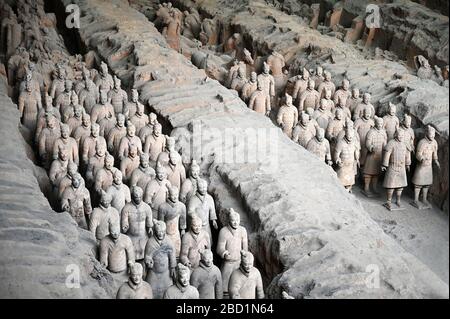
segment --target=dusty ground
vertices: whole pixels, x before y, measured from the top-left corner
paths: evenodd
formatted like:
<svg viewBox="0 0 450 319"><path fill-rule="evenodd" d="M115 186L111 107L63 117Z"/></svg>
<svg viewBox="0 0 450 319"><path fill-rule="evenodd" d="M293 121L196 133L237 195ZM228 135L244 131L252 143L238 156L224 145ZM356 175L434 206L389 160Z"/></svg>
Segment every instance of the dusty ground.
<svg viewBox="0 0 450 319"><path fill-rule="evenodd" d="M382 206L384 199L384 194L379 198L367 198L360 192L361 188L357 187L354 191L354 195L359 199L369 214L383 229L387 234L393 238L406 250L415 256L425 264L443 280L448 284L449 280L449 216L444 212L434 207L430 210L419 210L410 205L412 198L411 194L406 193L404 197L404 204L405 210L401 211L389 211Z"/></svg>

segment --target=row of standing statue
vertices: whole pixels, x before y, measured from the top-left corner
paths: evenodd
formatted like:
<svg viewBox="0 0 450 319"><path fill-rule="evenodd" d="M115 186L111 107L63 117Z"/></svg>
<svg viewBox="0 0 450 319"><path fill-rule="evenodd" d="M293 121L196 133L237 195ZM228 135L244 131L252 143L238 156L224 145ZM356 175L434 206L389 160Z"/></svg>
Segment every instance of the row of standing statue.
<svg viewBox="0 0 450 319"><path fill-rule="evenodd" d="M99 70L87 67L87 63L78 57L70 57L64 50L36 51L31 57L28 53L31 48L24 44L8 60L21 62L8 64L9 83L16 95L22 126L31 137L30 142L36 146L41 164L47 169L56 210L68 213L80 227L91 231L97 239L99 262L124 283L117 292L117 298L211 298L265 298L261 274L254 266L254 257L248 250L247 230L240 224L240 215L231 208L224 215L223 226L220 230L214 200L208 192L208 182L201 177L200 167L194 160L189 164L188 177L174 139L162 133L162 126L154 113L149 113L139 99L138 90L132 89L130 101L127 92L122 89L120 79L111 75L106 64L100 63ZM42 4L23 0L16 4L32 17L42 8ZM36 39L45 32L39 25L31 31ZM221 260L220 270L214 263L213 250ZM55 36L49 44L64 47ZM213 242L212 228L218 231L217 243ZM16 13L6 5L6 11ZM24 72L18 72L23 66Z"/></svg>
<svg viewBox="0 0 450 319"><path fill-rule="evenodd" d="M412 120L410 115L405 113L401 121L397 115L396 105L389 103L387 112L382 116L377 116L377 110L371 103L371 94L365 93L360 98L360 90L356 87L350 88L350 82L345 78L338 89L332 80L331 73L318 66L313 75L305 68L301 75L289 79L286 84L283 104L277 94L277 80L271 73L273 64L280 75L279 68L284 65L283 60L273 63L277 59L281 59L279 53L271 56L263 65L263 72L259 75L253 72L248 81L245 76L245 63L235 63L235 67L230 69L228 79L229 87L237 92L250 109L267 116L273 114L272 109L281 104L276 113L275 121L289 138L317 156L320 160L335 168L337 175L343 186L351 192L359 172L362 176L364 187L363 193L370 198L378 194L377 186L379 176L385 171L383 185L387 193L387 200L384 205L390 210L402 208L401 195L408 182L407 172L411 169L412 157L416 158L417 165L411 181L414 186L414 201L410 204L421 209L432 207L428 201L428 191L433 182L433 162L439 170L438 145L435 139L435 129L427 125L425 135L416 145L415 133L411 126ZM391 203L395 192L396 197L395 206Z"/></svg>

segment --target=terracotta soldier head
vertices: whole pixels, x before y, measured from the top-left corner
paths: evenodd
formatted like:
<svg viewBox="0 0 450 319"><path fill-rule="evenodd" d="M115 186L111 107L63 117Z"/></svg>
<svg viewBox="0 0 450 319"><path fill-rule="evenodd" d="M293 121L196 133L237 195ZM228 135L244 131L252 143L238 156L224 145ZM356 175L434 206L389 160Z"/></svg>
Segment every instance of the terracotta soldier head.
<svg viewBox="0 0 450 319"><path fill-rule="evenodd" d="M185 287L189 286L190 282L190 271L189 267L182 265L184 264L179 263L177 266L176 270L177 276L177 280L180 286Z"/></svg>
<svg viewBox="0 0 450 319"><path fill-rule="evenodd" d="M130 276L129 278L134 285L140 285L143 279L143 266L139 263L135 263L131 265L130 270Z"/></svg>
<svg viewBox="0 0 450 319"><path fill-rule="evenodd" d="M60 146L58 150L58 156L60 160L64 162L67 161L68 157L68 152L66 148Z"/></svg>
<svg viewBox="0 0 450 319"><path fill-rule="evenodd" d="M83 114L83 108L80 104L76 103L78 104L74 104L74 116L77 118L81 118ZM76 94L73 95L76 96Z"/></svg>
<svg viewBox="0 0 450 319"><path fill-rule="evenodd" d="M389 103L388 114L392 116L396 115L396 105L392 103Z"/></svg>
<svg viewBox="0 0 450 319"><path fill-rule="evenodd" d="M111 204L112 200L112 196L106 192L105 193L102 189L101 194L100 203L100 207L104 208L105 209L109 208Z"/></svg>
<svg viewBox="0 0 450 319"><path fill-rule="evenodd" d="M151 112L148 117L149 117L149 124L150 124L154 125L157 121L157 115L155 113Z"/></svg>
<svg viewBox="0 0 450 319"><path fill-rule="evenodd" d="M263 85L262 81L258 80L257 81L257 89L258 91L262 91L263 89Z"/></svg>
<svg viewBox="0 0 450 319"><path fill-rule="evenodd" d="M69 138L70 134L70 129L68 125L63 123L62 122L60 126L61 136L64 140L65 139Z"/></svg>
<svg viewBox="0 0 450 319"><path fill-rule="evenodd" d="M399 130L397 129L395 133L395 139L399 142L403 142L404 140L404 132L403 130Z"/></svg>
<svg viewBox="0 0 450 319"><path fill-rule="evenodd" d="M120 170L116 170L113 175L113 183L116 185L121 185L123 182L123 176L121 171Z"/></svg>
<svg viewBox="0 0 450 319"><path fill-rule="evenodd" d="M376 116L375 116L374 120L375 124L375 128L378 130L384 129L383 128L383 118Z"/></svg>
<svg viewBox="0 0 450 319"><path fill-rule="evenodd" d="M211 250L209 249L207 249L200 252L200 261L202 264L208 268L212 266L213 266L213 254Z"/></svg>
<svg viewBox="0 0 450 319"><path fill-rule="evenodd" d="M106 63L102 61L100 67L100 75L104 77L105 76L108 74L108 67Z"/></svg>
<svg viewBox="0 0 450 319"><path fill-rule="evenodd" d="M104 166L106 170L111 170L114 166L114 157L112 155L108 154L105 157L105 166Z"/></svg>
<svg viewBox="0 0 450 319"><path fill-rule="evenodd" d="M316 75L318 76L322 76L323 74L323 69L319 64L316 68Z"/></svg>
<svg viewBox="0 0 450 319"><path fill-rule="evenodd" d="M228 223L231 228L236 229L240 226L240 214L235 211L233 210L235 209L230 208L229 212Z"/></svg>
<svg viewBox="0 0 450 319"><path fill-rule="evenodd" d="M355 134L355 132L353 128L349 126L345 128L345 137L348 142L352 142L354 138Z"/></svg>
<svg viewBox="0 0 450 319"><path fill-rule="evenodd" d="M360 95L360 93L359 89L355 87L355 88L352 89L352 96L354 99L358 99Z"/></svg>
<svg viewBox="0 0 450 319"><path fill-rule="evenodd" d="M311 91L314 90L315 85L315 81L311 79L308 81L308 85L307 89Z"/></svg>
<svg viewBox="0 0 450 319"><path fill-rule="evenodd" d="M270 69L269 65L265 62L264 61L263 68L263 73L267 75L268 73L269 75Z"/></svg>
<svg viewBox="0 0 450 319"><path fill-rule="evenodd" d="M332 91L329 89L325 89L325 99L327 100L331 100L332 95Z"/></svg>
<svg viewBox="0 0 450 319"><path fill-rule="evenodd" d="M254 263L254 257L252 253L247 251L241 251L241 262L240 267L241 271L245 274L249 274L253 267Z"/></svg>
<svg viewBox="0 0 450 319"><path fill-rule="evenodd" d="M47 127L49 127L51 129L55 128L56 123L56 119L54 115L50 113L47 113L46 116L46 121Z"/></svg>
<svg viewBox="0 0 450 319"><path fill-rule="evenodd" d="M192 160L192 162L190 168L190 176L195 179L198 179L200 176L200 167L195 160Z"/></svg>
<svg viewBox="0 0 450 319"><path fill-rule="evenodd" d="M118 127L121 128L125 126L125 115L121 113L118 113L117 115L116 122Z"/></svg>
<svg viewBox="0 0 450 319"><path fill-rule="evenodd" d="M363 103L365 104L369 104L371 99L371 95L368 93L364 93L363 96Z"/></svg>
<svg viewBox="0 0 450 319"><path fill-rule="evenodd" d="M173 203L179 202L178 201L179 195L179 191L177 187L175 186L170 186L168 192L168 200Z"/></svg>
<svg viewBox="0 0 450 319"><path fill-rule="evenodd" d="M343 112L342 109L338 108L335 111L335 118L338 120L342 120L343 116Z"/></svg>
<svg viewBox="0 0 450 319"><path fill-rule="evenodd" d="M157 123L154 126L153 131L153 135L157 137L159 137L160 136L162 132L162 128L161 124Z"/></svg>
<svg viewBox="0 0 450 319"><path fill-rule="evenodd" d="M303 68L302 76L303 80L308 81L310 77L310 75L309 71L305 68Z"/></svg>
<svg viewBox="0 0 450 319"><path fill-rule="evenodd" d="M202 179L198 179L197 188L197 192L202 196L206 195L207 193L207 185L208 187L206 180Z"/></svg>
<svg viewBox="0 0 450 319"><path fill-rule="evenodd" d="M68 165L67 170L67 175L72 179L78 172L78 165L76 163L72 162L71 161Z"/></svg>
<svg viewBox="0 0 450 319"><path fill-rule="evenodd" d="M85 127L89 127L91 126L90 115L87 113L83 113L82 118L82 125Z"/></svg>
<svg viewBox="0 0 450 319"><path fill-rule="evenodd" d="M410 128L411 126L411 115L410 117L407 113L406 115L405 113L404 118L402 122L402 125L406 128Z"/></svg>
<svg viewBox="0 0 450 319"><path fill-rule="evenodd" d="M139 94L137 89L132 89L131 94L131 98L133 103L137 103L139 100Z"/></svg>
<svg viewBox="0 0 450 319"><path fill-rule="evenodd" d="M100 90L100 104L102 105L106 105L108 101L107 91L105 90Z"/></svg>
<svg viewBox="0 0 450 319"><path fill-rule="evenodd" d="M193 234L197 235L201 232L203 225L202 219L196 214L193 214L191 220L191 225L190 229Z"/></svg>
<svg viewBox="0 0 450 319"><path fill-rule="evenodd" d="M66 94L67 93L71 92L73 85L72 81L70 80L66 80L64 84L65 86L64 85L65 89Z"/></svg>
<svg viewBox="0 0 450 319"><path fill-rule="evenodd" d="M115 241L119 238L120 234L120 226L119 222L114 219L110 219L109 222L109 233L112 239Z"/></svg>
<svg viewBox="0 0 450 319"><path fill-rule="evenodd" d="M141 154L140 155L140 166L145 169L149 167L149 157L148 153L143 153Z"/></svg>
<svg viewBox="0 0 450 319"><path fill-rule="evenodd" d="M158 162L156 166L155 173L156 171L156 179L159 179L157 180L162 181L166 179L167 177L167 173L165 168Z"/></svg>
<svg viewBox="0 0 450 319"><path fill-rule="evenodd" d="M329 71L325 71L324 73L324 77L325 81L331 81L331 73Z"/></svg>
<svg viewBox="0 0 450 319"><path fill-rule="evenodd" d="M140 103L139 102L136 106L136 114L140 116L142 116L144 113L144 105Z"/></svg>
<svg viewBox="0 0 450 319"><path fill-rule="evenodd" d="M364 108L363 111L363 118L367 120L370 119L371 115L371 110L368 108Z"/></svg>
<svg viewBox="0 0 450 319"><path fill-rule="evenodd" d="M316 129L316 137L317 141L322 142L324 140L325 136L325 131L324 129L319 127L319 128Z"/></svg>
<svg viewBox="0 0 450 319"><path fill-rule="evenodd" d="M257 81L257 73L255 72L251 72L250 78L250 82L252 83L256 83Z"/></svg>
<svg viewBox="0 0 450 319"><path fill-rule="evenodd" d="M171 165L175 165L178 164L179 157L177 156L179 155L177 151L173 150L170 150L169 153L169 162Z"/></svg>
<svg viewBox="0 0 450 319"><path fill-rule="evenodd" d="M133 186L131 189L131 197L134 204L138 205L142 202L143 194L143 189L138 186Z"/></svg>
<svg viewBox="0 0 450 319"><path fill-rule="evenodd" d="M350 82L346 79L343 79L342 84L342 88L343 90L348 91L350 86Z"/></svg>
<svg viewBox="0 0 450 319"><path fill-rule="evenodd" d="M138 156L138 148L135 144L131 143L129 146L129 157L132 158L136 158L134 157Z"/></svg>
<svg viewBox="0 0 450 319"><path fill-rule="evenodd" d="M91 133L92 137L97 138L99 135L100 131L100 127L98 123L92 123L91 126Z"/></svg>
<svg viewBox="0 0 450 319"><path fill-rule="evenodd" d="M430 125L429 124L426 128L426 135L427 139L431 141L435 139L435 129Z"/></svg>
<svg viewBox="0 0 450 319"><path fill-rule="evenodd" d="M156 220L154 222L154 236L155 236L157 240L162 241L166 236L166 225L164 221Z"/></svg>
<svg viewBox="0 0 450 319"><path fill-rule="evenodd" d="M128 122L127 129L127 136L129 137L133 137L135 136L136 128L132 123Z"/></svg>
<svg viewBox="0 0 450 319"><path fill-rule="evenodd" d="M300 117L300 123L304 126L305 126L309 123L310 119L309 115L305 112L301 112Z"/></svg>
<svg viewBox="0 0 450 319"><path fill-rule="evenodd" d="M72 186L74 189L78 189L80 186L82 181L82 177L81 174L77 173L73 176L72 181Z"/></svg>
<svg viewBox="0 0 450 319"><path fill-rule="evenodd" d="M114 89L117 91L121 89L121 80L116 76L115 75L113 80L114 82Z"/></svg>
<svg viewBox="0 0 450 319"><path fill-rule="evenodd" d="M292 96L286 93L285 95L286 105L289 106L293 106L292 97Z"/></svg>

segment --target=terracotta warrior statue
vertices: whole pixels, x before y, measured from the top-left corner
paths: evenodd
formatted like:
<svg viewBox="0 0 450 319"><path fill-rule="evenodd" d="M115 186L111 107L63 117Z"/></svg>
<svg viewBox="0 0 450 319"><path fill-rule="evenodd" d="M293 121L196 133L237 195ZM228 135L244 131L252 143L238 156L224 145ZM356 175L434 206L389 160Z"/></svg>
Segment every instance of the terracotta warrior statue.
<svg viewBox="0 0 450 319"><path fill-rule="evenodd" d="M193 270L190 280L191 285L198 290L200 299L223 299L223 291L222 276L220 271L218 267L213 264L213 253L209 250L204 250L201 254L201 258L199 267Z"/></svg>
<svg viewBox="0 0 450 319"><path fill-rule="evenodd" d="M320 101L320 97L319 92L314 89L315 85L314 81L313 80L309 80L307 89L301 94L298 100L298 108L299 114L304 110L305 110L310 107L316 109L317 109Z"/></svg>
<svg viewBox="0 0 450 319"><path fill-rule="evenodd" d="M199 293L197 289L190 284L190 278L191 270L187 267L181 264L178 264L176 270L177 276L176 283L168 288L164 294L163 299L199 299Z"/></svg>
<svg viewBox="0 0 450 319"><path fill-rule="evenodd" d="M343 114L345 118L351 120L352 118L350 110L346 107L344 100L344 96L343 98L342 96L338 98L338 101L336 105L335 106L334 110L339 109L341 109Z"/></svg>
<svg viewBox="0 0 450 319"><path fill-rule="evenodd" d="M148 116L148 120L146 125L139 131L139 137L143 143L144 144L146 140L147 137L153 133L154 127L158 122L157 117L157 116L155 113L151 112Z"/></svg>
<svg viewBox="0 0 450 319"><path fill-rule="evenodd" d="M372 118L376 115L374 106L370 103L371 97L372 96L368 93L364 93L363 96L362 102L357 105L354 110L353 115L353 120L355 120L361 117L362 117L363 111L366 108L370 110L370 113Z"/></svg>
<svg viewBox="0 0 450 319"><path fill-rule="evenodd" d="M123 178L124 182L128 184L133 172L139 167L140 163L140 161L138 153L138 148L136 145L132 144L129 147L128 153L127 157L123 158L120 163L120 169L123 175Z"/></svg>
<svg viewBox="0 0 450 319"><path fill-rule="evenodd" d="M323 68L319 65L316 68L315 73L311 78L315 83L315 88L318 88L320 85L324 80Z"/></svg>
<svg viewBox="0 0 450 319"><path fill-rule="evenodd" d="M159 154L157 158L157 162L165 167L169 166L169 160L170 162L169 155L172 151L173 152L174 158L176 161L181 163L181 155L175 150L176 142L174 138L169 136L166 139L165 149Z"/></svg>
<svg viewBox="0 0 450 319"><path fill-rule="evenodd" d="M244 84L241 90L241 94L240 95L242 100L247 104L248 104L249 100L252 95L257 89L257 73L255 72L251 72L249 80Z"/></svg>
<svg viewBox="0 0 450 319"><path fill-rule="evenodd" d="M144 257L144 249L148 239L153 235L153 218L152 209L143 200L143 190L135 185L132 189L132 201L126 204L121 213L121 222L122 232L129 236L133 243L136 260L142 260Z"/></svg>
<svg viewBox="0 0 450 319"><path fill-rule="evenodd" d="M51 162L53 158L53 151L55 142L60 136L60 129L58 124L57 126L57 119L53 115L49 114L46 117L47 126L43 129L41 135L40 133L38 144L39 154L42 160L44 168L49 168Z"/></svg>
<svg viewBox="0 0 450 319"><path fill-rule="evenodd" d="M68 159L78 165L79 163L79 155L78 148L76 140L72 137L70 137L70 127L66 124L60 124L60 137L57 138L53 146L53 159L58 158L58 153L60 148L64 148L67 151Z"/></svg>
<svg viewBox="0 0 450 319"><path fill-rule="evenodd" d="M100 194L102 190L107 191L110 186L113 185L114 176L117 172L121 172L114 166L114 158L111 154L106 154L105 159L104 166L100 168L97 172L95 176L94 187L96 193Z"/></svg>
<svg viewBox="0 0 450 319"><path fill-rule="evenodd" d="M95 155L96 151L97 145L102 145L106 150L107 144L106 146L106 141L103 136L100 136L100 126L96 123L92 123L91 126L91 134L85 138L84 139L82 143L82 163L87 166L88 162L91 157Z"/></svg>
<svg viewBox="0 0 450 319"><path fill-rule="evenodd" d="M201 28L201 21L199 16L191 11L191 12L187 11L184 11L184 15L183 26L182 35L190 39L197 39L199 36ZM191 10L195 10L195 8L191 8Z"/></svg>
<svg viewBox="0 0 450 319"><path fill-rule="evenodd" d="M296 77L297 79L294 86L292 96L294 100L298 102L302 94L306 91L308 87L308 83L310 79L310 75L309 71L305 68L303 68L302 77L298 76Z"/></svg>
<svg viewBox="0 0 450 319"><path fill-rule="evenodd" d="M315 137L310 140L307 145L306 149L310 152L314 154L323 162L324 162L330 166L333 164L331 154L330 145L327 139L325 139L325 130L321 128L316 129L316 133Z"/></svg>
<svg viewBox="0 0 450 319"><path fill-rule="evenodd" d="M127 185L123 184L122 178L122 174L120 170L116 170L113 175L113 183L108 188L106 192L111 195L112 199L111 206L117 209L118 212L123 212L122 210L126 204L131 202L131 195L130 190Z"/></svg>
<svg viewBox="0 0 450 319"><path fill-rule="evenodd" d="M418 208L430 208L431 206L427 197L429 188L433 183L433 169L432 164L434 163L439 170L440 168L440 164L438 158L438 145L435 139L435 130L432 126L428 125L426 129L426 135L418 143L415 155L418 163L411 181L414 186L414 200L411 204ZM422 203L419 202L419 196L422 191Z"/></svg>
<svg viewBox="0 0 450 319"><path fill-rule="evenodd" d="M139 156L140 160L140 164L138 168L134 170L129 181L129 185L132 187L133 186L138 186L142 189L145 190L145 189L147 185L151 180L155 178L156 173L154 169L150 166L149 157L147 153L143 153Z"/></svg>
<svg viewBox="0 0 450 319"><path fill-rule="evenodd" d="M264 294L262 278L260 272L254 266L254 257L250 252L246 251L241 251L241 263L239 268L233 271L230 277L228 288L230 299L264 299Z"/></svg>
<svg viewBox="0 0 450 319"><path fill-rule="evenodd" d="M167 178L171 185L176 187L179 189L186 178L186 174L184 166L181 161L181 158L178 152L173 149L173 150L170 151L169 156L169 160L166 166L165 166L167 173L168 173ZM161 152L160 156L163 154Z"/></svg>
<svg viewBox="0 0 450 319"><path fill-rule="evenodd" d="M414 152L415 142L415 135L414 131L411 127L411 118L412 117L407 114L405 114L402 122L399 127L399 131L400 130L404 131L405 137L405 141L408 151L412 153Z"/></svg>
<svg viewBox="0 0 450 319"><path fill-rule="evenodd" d="M152 286L148 283L143 280L143 266L139 263L135 263L130 266L130 274L128 282L124 283L119 289L117 293L116 299L153 299Z"/></svg>
<svg viewBox="0 0 450 319"><path fill-rule="evenodd" d="M257 90L250 96L248 107L256 112L267 116L269 115L271 110L271 106L270 95L265 92L264 90L262 81L258 79L257 86Z"/></svg>
<svg viewBox="0 0 450 319"><path fill-rule="evenodd" d="M92 213L89 224L89 229L95 236L98 241L99 241L109 234L109 223L120 223L120 213L113 207L111 206L112 196L103 191L102 190L99 205L99 207L95 208Z"/></svg>
<svg viewBox="0 0 450 319"><path fill-rule="evenodd" d="M289 95L285 93L285 105L281 106L278 112L277 119L277 123L282 129L285 134L290 138L292 138L293 128L297 125L298 121L298 112L297 108L293 104L293 98Z"/></svg>
<svg viewBox="0 0 450 319"><path fill-rule="evenodd" d="M67 171L68 163L69 163L68 150L63 147L59 147L58 152L58 156L51 164L49 172L49 179L54 189L58 188L60 180L66 175Z"/></svg>
<svg viewBox="0 0 450 319"><path fill-rule="evenodd" d="M144 105L140 103L139 102L136 106L136 111L134 115L130 117L130 122L135 126L136 130L136 134L140 135L139 134L142 128L146 126L148 124L149 120L148 116L144 113Z"/></svg>
<svg viewBox="0 0 450 319"><path fill-rule="evenodd" d="M338 104L338 99L341 98L344 106L347 106L347 100L351 98L352 94L350 91L350 83L347 79L343 79L342 82L340 89L337 90L334 95L334 103L337 104Z"/></svg>
<svg viewBox="0 0 450 319"><path fill-rule="evenodd" d="M164 222L156 220L153 227L154 228L153 235L148 240L145 246L144 260L147 270L146 282L150 283L153 289L155 299L162 299L165 291L171 286L176 278L175 267L176 269L176 261L175 250L171 241L166 236L166 226Z"/></svg>
<svg viewBox="0 0 450 319"><path fill-rule="evenodd" d="M123 115L128 103L128 96L126 92L121 88L121 81L118 77L114 76L113 80L114 84L113 88L108 92L108 99L113 107L115 114L122 113Z"/></svg>
<svg viewBox="0 0 450 319"><path fill-rule="evenodd" d="M79 100L80 104L85 108L86 113L91 114L92 110L97 103L99 102L99 97L100 99L98 88L90 78L86 78L84 88L80 91L79 96Z"/></svg>
<svg viewBox="0 0 450 319"><path fill-rule="evenodd" d="M386 132L383 127L383 119L379 117L375 117L375 125L369 131L366 136L365 143L364 141L363 145L366 150L366 157L363 169L364 189L364 194L370 198L373 194L378 194L377 190L378 178L381 173L381 165L382 161L383 151L387 143L387 136Z"/></svg>
<svg viewBox="0 0 450 319"><path fill-rule="evenodd" d="M352 89L351 94L351 95L347 100L346 106L350 111L352 115L352 118L354 118L353 115L354 114L357 107L362 101L360 97L360 93L359 89L355 87L355 88Z"/></svg>
<svg viewBox="0 0 450 319"><path fill-rule="evenodd" d="M89 192L84 186L82 180L83 180L80 174L76 173L73 177L71 186L65 189L61 197L61 204L62 210L69 213L81 228L87 229L87 222L92 211L90 197Z"/></svg>
<svg viewBox="0 0 450 319"><path fill-rule="evenodd" d="M108 99L107 92L103 90L100 91L99 103L95 105L92 109L91 114L91 122L100 124L100 122L104 119L111 119L115 118L115 115L113 106L109 103Z"/></svg>
<svg viewBox="0 0 450 319"><path fill-rule="evenodd" d="M82 118L84 111L83 107L81 105L77 104L75 104L73 110L73 114L66 122L69 127L69 130L71 137L76 128L82 125ZM78 148L78 144L77 142L77 146Z"/></svg>
<svg viewBox="0 0 450 319"><path fill-rule="evenodd" d="M241 68L239 68L237 72L237 76L232 80L230 87L230 89L235 90L239 93L247 82L246 74L245 73L245 69Z"/></svg>
<svg viewBox="0 0 450 319"><path fill-rule="evenodd" d="M65 70L62 66L58 65L55 71L57 76L53 79L52 84L50 90L50 95L55 102L56 100L60 94L64 92L65 88L65 83L67 75L66 71Z"/></svg>
<svg viewBox="0 0 450 319"><path fill-rule="evenodd" d="M106 137L107 141L108 151L112 154L119 160L118 153L121 140L121 139L127 135L127 129L125 126L125 117L123 114L119 113L116 118L116 124L108 133Z"/></svg>
<svg viewBox="0 0 450 319"><path fill-rule="evenodd" d="M335 112L335 118L330 121L328 126L326 130L326 137L330 143L330 146L333 154L334 150L334 149L337 142L337 138L340 132L343 130L345 123L344 117L341 109L337 109Z"/></svg>
<svg viewBox="0 0 450 319"><path fill-rule="evenodd" d="M149 160L153 167L155 165L157 160L160 153L163 152L166 146L166 136L162 134L162 127L160 123L156 123L152 134L147 136L143 149L144 153L149 154Z"/></svg>
<svg viewBox="0 0 450 319"><path fill-rule="evenodd" d="M261 81L263 91L269 96L269 99L275 96L275 82L273 77L270 73L270 65L265 62L264 61L263 67L263 71L257 78L260 83Z"/></svg>
<svg viewBox="0 0 450 319"><path fill-rule="evenodd" d="M389 107L388 112L383 118L383 122L384 128L386 131L388 137L388 141L394 138L395 133L399 127L400 122L396 114L396 108L395 104L391 103L389 103Z"/></svg>
<svg viewBox="0 0 450 319"><path fill-rule="evenodd" d="M72 131L72 137L76 140L80 155L81 157L82 155L82 146L84 141L91 133L91 126L90 115L86 113L82 113L82 120L81 124Z"/></svg>
<svg viewBox="0 0 450 319"><path fill-rule="evenodd" d="M241 261L241 251L248 251L248 238L246 229L242 226L240 226L240 215L231 208L228 214L228 225L225 226L220 230L218 240L216 253L222 258L221 272L223 281L223 291L225 296L228 296L228 286L230 277L233 272L234 271L239 268Z"/></svg>
<svg viewBox="0 0 450 319"><path fill-rule="evenodd" d="M161 34L165 37L167 42L171 48L179 52L181 47L180 43L181 29L181 20L174 10L169 11L169 16L165 19L164 23L164 27Z"/></svg>
<svg viewBox="0 0 450 319"><path fill-rule="evenodd" d="M214 228L214 229L218 229L217 218L214 201L211 195L207 193L207 187L208 185L205 179L199 179L197 183L197 192L192 196L187 204L187 212L188 222L190 222L192 216L196 215L201 218L204 231L208 233L210 240L212 237L210 222Z"/></svg>
<svg viewBox="0 0 450 319"><path fill-rule="evenodd" d="M370 130L375 124L371 117L370 110L366 109L364 109L362 117L356 120L354 124L354 128L359 137L360 147L361 151L360 158L360 167L364 167L368 149L365 147L367 134Z"/></svg>
<svg viewBox="0 0 450 319"><path fill-rule="evenodd" d="M25 90L19 95L18 104L19 111L22 124L30 131L31 136L34 136L36 128L37 122L38 111L42 108L41 98L33 90L32 83L31 81L27 81L25 86Z"/></svg>
<svg viewBox="0 0 450 319"><path fill-rule="evenodd" d="M114 82L112 77L108 72L108 66L102 61L100 66L100 70L96 77L94 81L99 90L99 91L104 90L108 93L114 86Z"/></svg>
<svg viewBox="0 0 450 319"><path fill-rule="evenodd" d="M53 106L52 100L50 96L46 95L44 98L44 103L43 108L42 108L38 111L35 138L36 143L38 142L40 134L42 131L46 126L46 118L47 114L52 115L59 120L61 119L59 111L56 107Z"/></svg>
<svg viewBox="0 0 450 319"><path fill-rule="evenodd" d="M126 235L120 233L120 226L118 220L117 222L111 221L109 224L109 235L101 239L99 249L100 263L112 273L121 273L125 274L135 263L135 259L134 248L131 239Z"/></svg>
<svg viewBox="0 0 450 319"><path fill-rule="evenodd" d="M64 91L59 94L55 101L55 106L59 109L62 116L67 112L66 109L67 108L71 105L71 102L72 94L74 94L72 90L73 86L73 82L70 80L65 80L64 85Z"/></svg>
<svg viewBox="0 0 450 319"><path fill-rule="evenodd" d="M325 92L325 96L321 99L325 100L325 109L333 113L335 109L335 103L332 98L332 94L330 89L325 89L324 92ZM319 102L320 105L320 100Z"/></svg>
<svg viewBox="0 0 450 319"><path fill-rule="evenodd" d="M404 140L404 132L397 129L394 139L388 141L384 151L382 163L382 171L386 172L383 183L383 187L387 190L387 201L385 205L386 209L392 210L392 198L395 190L397 199L396 204L398 208L401 208L401 195L403 190L407 185L407 177L406 172L409 171L411 162L410 153L407 149Z"/></svg>
<svg viewBox="0 0 450 319"><path fill-rule="evenodd" d="M333 97L336 90L335 85L332 81L331 77L331 73L329 71L325 71L324 74L324 78L323 82L319 85L317 90L319 94L320 98L322 98L325 96L325 92L326 90L330 90Z"/></svg>
<svg viewBox="0 0 450 319"><path fill-rule="evenodd" d="M156 174L155 178L148 183L144 193L144 201L150 205L155 212L157 212L160 205L166 202L169 187L171 186L169 181L167 179L167 174L166 170L159 162L156 166Z"/></svg>
<svg viewBox="0 0 450 319"><path fill-rule="evenodd" d="M90 187L94 184L96 175L105 165L105 161L107 153L105 144L97 143L95 149L96 149L96 153L90 158L87 165L85 177L86 177L86 183L88 187Z"/></svg>
<svg viewBox="0 0 450 319"><path fill-rule="evenodd" d="M138 155L142 153L143 149L142 148L142 143L138 136L136 136L136 128L132 123L128 122L126 130L126 134L125 136L121 138L119 145L118 152L117 152L119 160L121 160L127 157L128 155L130 146L133 145L138 148L137 149Z"/></svg>
<svg viewBox="0 0 450 319"><path fill-rule="evenodd" d="M319 105L319 106L314 112L312 118L315 119L319 127L326 131L327 128L329 123L333 117L332 113L327 109L327 104L326 99L321 99Z"/></svg>
<svg viewBox="0 0 450 319"><path fill-rule="evenodd" d="M75 163L71 162L69 162L67 166L67 170L65 175L60 179L57 192L57 198L61 200L63 192L72 185L72 181L74 176L78 173L78 167Z"/></svg>
<svg viewBox="0 0 450 319"><path fill-rule="evenodd" d="M183 235L181 243L180 262L185 265L192 269L196 269L199 265L200 259L200 252L211 248L211 241L208 233L203 230L202 219L196 215L193 215L191 219L190 230Z"/></svg>
<svg viewBox="0 0 450 319"><path fill-rule="evenodd" d="M313 124L310 120L310 118L308 114L304 112L303 111L300 115L300 120L297 125L294 129L292 140L297 143L306 148L309 141L315 136L316 132L316 130Z"/></svg>
<svg viewBox="0 0 450 319"><path fill-rule="evenodd" d="M182 183L180 191L180 201L186 204L187 204L190 199L197 191L197 184L200 177L200 167L195 160L192 160L191 167L190 165L189 175L187 179Z"/></svg>
<svg viewBox="0 0 450 319"><path fill-rule="evenodd" d="M336 145L334 156L337 167L337 175L339 179L345 188L350 192L352 191L352 187L355 183L355 177L357 173L357 169L359 166L359 148L356 144L355 132L353 128L347 127L345 130L345 134L344 138L338 141Z"/></svg>
<svg viewBox="0 0 450 319"><path fill-rule="evenodd" d="M169 191L166 202L160 205L158 211L158 220L164 221L167 227L166 228L167 235L173 245L175 249L175 254L177 258L179 258L181 247L181 237L185 234L186 226L186 207L183 203L179 201L179 192L177 187L171 186L169 189Z"/></svg>

